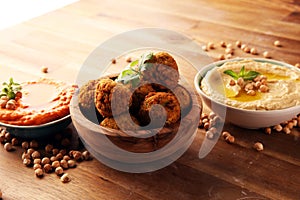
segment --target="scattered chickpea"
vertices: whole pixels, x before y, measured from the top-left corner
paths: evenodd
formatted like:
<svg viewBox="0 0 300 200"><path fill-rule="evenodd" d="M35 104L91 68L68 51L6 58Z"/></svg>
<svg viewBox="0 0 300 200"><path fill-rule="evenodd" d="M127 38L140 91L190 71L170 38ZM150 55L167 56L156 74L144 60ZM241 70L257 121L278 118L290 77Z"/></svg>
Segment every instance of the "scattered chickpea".
<svg viewBox="0 0 300 200"><path fill-rule="evenodd" d="M292 122L294 127L297 127L298 123L297 119L293 119Z"/></svg>
<svg viewBox="0 0 300 200"><path fill-rule="evenodd" d="M286 125L283 129L283 132L287 133L285 134L290 134L291 133L291 129L289 129Z"/></svg>
<svg viewBox="0 0 300 200"><path fill-rule="evenodd" d="M35 175L38 177L42 177L44 174L43 170L40 168L39 168L35 170Z"/></svg>
<svg viewBox="0 0 300 200"><path fill-rule="evenodd" d="M210 112L208 116L209 119L213 119L216 115L216 113L212 112Z"/></svg>
<svg viewBox="0 0 300 200"><path fill-rule="evenodd" d="M232 54L226 54L225 57L225 59L231 59L232 58Z"/></svg>
<svg viewBox="0 0 300 200"><path fill-rule="evenodd" d="M226 48L225 51L226 54L233 54L234 52L235 51L231 48Z"/></svg>
<svg viewBox="0 0 300 200"><path fill-rule="evenodd" d="M12 137L10 133L8 132L6 132L5 135L5 139L7 140L11 140Z"/></svg>
<svg viewBox="0 0 300 200"><path fill-rule="evenodd" d="M208 51L208 49L206 45L203 45L202 48L203 51Z"/></svg>
<svg viewBox="0 0 300 200"><path fill-rule="evenodd" d="M63 169L67 169L68 167L68 162L66 160L62 160L61 159L60 164Z"/></svg>
<svg viewBox="0 0 300 200"><path fill-rule="evenodd" d="M268 51L264 51L263 54L264 57L267 58L271 58L270 53Z"/></svg>
<svg viewBox="0 0 300 200"><path fill-rule="evenodd" d="M33 168L34 170L39 169L41 169L42 168L40 164L34 164Z"/></svg>
<svg viewBox="0 0 300 200"><path fill-rule="evenodd" d="M63 168L62 167L59 167L55 168L55 173L59 176L63 174L64 172Z"/></svg>
<svg viewBox="0 0 300 200"><path fill-rule="evenodd" d="M229 42L226 46L226 48L233 49L233 45L230 43Z"/></svg>
<svg viewBox="0 0 300 200"><path fill-rule="evenodd" d="M279 40L275 40L277 41L274 41L274 46L279 47L281 47L282 46L280 41Z"/></svg>
<svg viewBox="0 0 300 200"><path fill-rule="evenodd" d="M225 58L224 54L220 54L218 57L219 60L224 60Z"/></svg>
<svg viewBox="0 0 300 200"><path fill-rule="evenodd" d="M60 178L63 183L66 183L70 181L71 180L68 174L69 173L66 173L62 175L61 178Z"/></svg>
<svg viewBox="0 0 300 200"><path fill-rule="evenodd" d="M82 154L82 156L84 159L85 160L90 160L91 158L90 152L86 151L85 150Z"/></svg>
<svg viewBox="0 0 300 200"><path fill-rule="evenodd" d="M226 42L225 41L221 41L220 44L221 47L226 47Z"/></svg>
<svg viewBox="0 0 300 200"><path fill-rule="evenodd" d="M33 164L41 164L41 159L39 158L37 158L33 160Z"/></svg>
<svg viewBox="0 0 300 200"><path fill-rule="evenodd" d="M23 141L21 145L24 150L25 148L25 150L29 148L29 143L25 141L24 142Z"/></svg>
<svg viewBox="0 0 300 200"><path fill-rule="evenodd" d="M56 156L51 156L50 159L51 162L57 161L57 160Z"/></svg>
<svg viewBox="0 0 300 200"><path fill-rule="evenodd" d="M55 148L51 150L53 151L52 152L53 156L55 156L59 153L59 149Z"/></svg>
<svg viewBox="0 0 300 200"><path fill-rule="evenodd" d="M66 155L67 152L66 149L62 149L58 152L64 156L65 155Z"/></svg>
<svg viewBox="0 0 300 200"><path fill-rule="evenodd" d="M51 161L50 160L48 157L44 157L43 159L42 157L41 164L43 164L41 165L50 164Z"/></svg>
<svg viewBox="0 0 300 200"><path fill-rule="evenodd" d="M60 162L56 160L57 161L52 162L52 167L55 168L59 167L60 166Z"/></svg>
<svg viewBox="0 0 300 200"><path fill-rule="evenodd" d="M56 157L57 160L61 160L63 158L63 154L62 153L58 153L56 156Z"/></svg>
<svg viewBox="0 0 300 200"><path fill-rule="evenodd" d="M296 67L300 69L300 63L296 63L295 66Z"/></svg>
<svg viewBox="0 0 300 200"><path fill-rule="evenodd" d="M18 144L18 139L16 138L12 138L11 142L13 146L17 146Z"/></svg>
<svg viewBox="0 0 300 200"><path fill-rule="evenodd" d="M125 61L129 63L132 62L132 58L130 56L126 56L125 60L127 60Z"/></svg>
<svg viewBox="0 0 300 200"><path fill-rule="evenodd" d="M239 41L236 41L235 45L240 48L242 44L241 41L237 40Z"/></svg>
<svg viewBox="0 0 300 200"><path fill-rule="evenodd" d="M39 146L37 141L36 140L32 140L29 145L31 149L32 148L38 148L38 146Z"/></svg>
<svg viewBox="0 0 300 200"><path fill-rule="evenodd" d="M40 153L38 151L34 151L31 155L31 156L33 159L40 158Z"/></svg>
<svg viewBox="0 0 300 200"><path fill-rule="evenodd" d="M82 153L78 151L75 151L73 154L73 156L74 160L78 161L79 160L82 158Z"/></svg>
<svg viewBox="0 0 300 200"><path fill-rule="evenodd" d="M111 62L112 64L116 64L116 59L114 58L110 60L112 61Z"/></svg>
<svg viewBox="0 0 300 200"><path fill-rule="evenodd" d="M41 69L42 72L44 73L48 73L48 67L42 66Z"/></svg>
<svg viewBox="0 0 300 200"><path fill-rule="evenodd" d="M23 164L26 166L30 166L31 164L31 160L27 158L23 159Z"/></svg>
<svg viewBox="0 0 300 200"><path fill-rule="evenodd" d="M10 151L14 150L13 149L13 147L11 143L8 142L4 144L4 149L9 152Z"/></svg>
<svg viewBox="0 0 300 200"><path fill-rule="evenodd" d="M48 153L50 153L52 151L53 147L53 145L49 144L48 143L45 147L45 151Z"/></svg>
<svg viewBox="0 0 300 200"><path fill-rule="evenodd" d="M277 132L279 132L283 130L283 127L279 124L277 125L275 125L274 128Z"/></svg>
<svg viewBox="0 0 300 200"><path fill-rule="evenodd" d="M204 123L204 124L203 128L207 130L210 126L210 124L211 123L208 122Z"/></svg>
<svg viewBox="0 0 300 200"><path fill-rule="evenodd" d="M268 127L264 129L264 132L267 134L271 134L272 131L270 127Z"/></svg>
<svg viewBox="0 0 300 200"><path fill-rule="evenodd" d="M214 48L214 43L212 42L208 42L207 46L209 50L210 49L214 49L215 47Z"/></svg>
<svg viewBox="0 0 300 200"><path fill-rule="evenodd" d="M225 141L231 144L235 142L235 140L234 136L230 135L228 135L225 139Z"/></svg>
<svg viewBox="0 0 300 200"><path fill-rule="evenodd" d="M46 173L50 173L52 170L52 166L49 164L45 164L43 168L45 172Z"/></svg>
<svg viewBox="0 0 300 200"><path fill-rule="evenodd" d="M227 136L232 135L227 131L223 131L222 133L222 137L225 139Z"/></svg>
<svg viewBox="0 0 300 200"><path fill-rule="evenodd" d="M241 47L242 51L243 50L248 46L246 44L242 44Z"/></svg>
<svg viewBox="0 0 300 200"><path fill-rule="evenodd" d="M29 154L25 152L23 152L21 158L22 156L22 160L26 159L24 158L30 159L31 159L31 158L30 154Z"/></svg>
<svg viewBox="0 0 300 200"><path fill-rule="evenodd" d="M292 129L294 127L294 123L291 121L289 122L288 122L286 126L290 129Z"/></svg>
<svg viewBox="0 0 300 200"><path fill-rule="evenodd" d="M66 154L63 158L63 160L67 160L66 161L70 160L70 157L67 155Z"/></svg>
<svg viewBox="0 0 300 200"><path fill-rule="evenodd" d="M243 50L244 52L249 53L250 53L250 48L246 46Z"/></svg>
<svg viewBox="0 0 300 200"><path fill-rule="evenodd" d="M68 167L71 168L75 167L76 165L76 161L74 160L68 160Z"/></svg>
<svg viewBox="0 0 300 200"><path fill-rule="evenodd" d="M256 142L253 146L254 149L258 151L262 151L264 148L263 144L259 142Z"/></svg>
<svg viewBox="0 0 300 200"><path fill-rule="evenodd" d="M250 53L253 55L257 55L258 53L256 49L256 47L255 49L254 47L250 49Z"/></svg>

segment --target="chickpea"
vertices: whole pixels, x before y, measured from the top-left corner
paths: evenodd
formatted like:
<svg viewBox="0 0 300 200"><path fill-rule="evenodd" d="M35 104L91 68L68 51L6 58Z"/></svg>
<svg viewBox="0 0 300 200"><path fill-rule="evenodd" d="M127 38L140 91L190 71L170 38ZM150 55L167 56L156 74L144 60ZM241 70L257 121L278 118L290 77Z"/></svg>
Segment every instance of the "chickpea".
<svg viewBox="0 0 300 200"><path fill-rule="evenodd" d="M225 138L231 135L228 131L224 131L222 132L222 136L225 140Z"/></svg>
<svg viewBox="0 0 300 200"><path fill-rule="evenodd" d="M24 142L23 141L21 145L24 150L25 148L25 150L29 148L29 143L25 141Z"/></svg>
<svg viewBox="0 0 300 200"><path fill-rule="evenodd" d="M264 129L264 132L267 134L271 134L272 131L270 127L268 127Z"/></svg>
<svg viewBox="0 0 300 200"><path fill-rule="evenodd" d="M241 47L242 51L243 50L248 46L246 44L242 44Z"/></svg>
<svg viewBox="0 0 300 200"><path fill-rule="evenodd" d="M261 85L259 89L260 91L264 93L267 92L268 92L269 88L265 85Z"/></svg>
<svg viewBox="0 0 300 200"><path fill-rule="evenodd" d="M36 140L32 140L29 144L30 148L38 148L38 146L39 146L37 141Z"/></svg>
<svg viewBox="0 0 300 200"><path fill-rule="evenodd" d="M67 155L66 154L63 158L63 160L67 160L66 161L70 160L70 157Z"/></svg>
<svg viewBox="0 0 300 200"><path fill-rule="evenodd" d="M16 101L12 99L11 99L7 101L5 108L11 110L15 110L16 108Z"/></svg>
<svg viewBox="0 0 300 200"><path fill-rule="evenodd" d="M218 57L219 60L224 60L225 58L224 54L220 54Z"/></svg>
<svg viewBox="0 0 300 200"><path fill-rule="evenodd" d="M63 156L66 155L67 153L66 149L62 149L58 152L61 153Z"/></svg>
<svg viewBox="0 0 300 200"><path fill-rule="evenodd" d="M274 46L279 47L281 47L282 46L280 41L279 40L275 40L277 41L274 41Z"/></svg>
<svg viewBox="0 0 300 200"><path fill-rule="evenodd" d="M259 88L261 86L261 82L260 81L256 81L258 82L255 82L254 86L255 88Z"/></svg>
<svg viewBox="0 0 300 200"><path fill-rule="evenodd" d="M73 156L74 160L79 161L77 160L81 160L82 156L81 152L77 151L76 150L73 154Z"/></svg>
<svg viewBox="0 0 300 200"><path fill-rule="evenodd" d="M58 153L56 156L56 157L57 160L61 160L63 158L63 154L62 153Z"/></svg>
<svg viewBox="0 0 300 200"><path fill-rule="evenodd" d="M253 146L254 149L258 151L262 151L264 148L263 144L259 142L256 142Z"/></svg>
<svg viewBox="0 0 300 200"><path fill-rule="evenodd" d="M246 46L243 50L244 52L249 53L250 53L250 48Z"/></svg>
<svg viewBox="0 0 300 200"><path fill-rule="evenodd" d="M208 49L206 45L203 45L202 48L203 51L208 51Z"/></svg>
<svg viewBox="0 0 300 200"><path fill-rule="evenodd" d="M41 164L41 159L40 158L36 158L35 160L34 158L33 164Z"/></svg>
<svg viewBox="0 0 300 200"><path fill-rule="evenodd" d="M48 153L50 153L52 151L53 147L53 145L49 144L48 143L45 147L45 151Z"/></svg>
<svg viewBox="0 0 300 200"><path fill-rule="evenodd" d="M201 119L208 118L208 114L206 113L202 113L200 117Z"/></svg>
<svg viewBox="0 0 300 200"><path fill-rule="evenodd" d="M234 49L232 44L230 43L229 43L225 46L227 47L225 48Z"/></svg>
<svg viewBox="0 0 300 200"><path fill-rule="evenodd" d="M232 54L226 54L225 57L225 59L231 59L232 58Z"/></svg>
<svg viewBox="0 0 300 200"><path fill-rule="evenodd" d="M41 165L36 163L35 165L34 163L33 169L36 170L37 169L41 169L42 168Z"/></svg>
<svg viewBox="0 0 300 200"><path fill-rule="evenodd" d="M55 173L59 176L63 174L64 172L63 168L62 167L59 167L55 168Z"/></svg>
<svg viewBox="0 0 300 200"><path fill-rule="evenodd" d="M291 132L291 131L286 125L283 129L283 132L287 133L285 134L290 134Z"/></svg>
<svg viewBox="0 0 300 200"><path fill-rule="evenodd" d="M70 181L71 180L68 174L69 173L66 173L62 175L61 178L60 178L63 183L66 183Z"/></svg>
<svg viewBox="0 0 300 200"><path fill-rule="evenodd" d="M245 91L253 90L253 85L251 83L247 83L245 86Z"/></svg>
<svg viewBox="0 0 300 200"><path fill-rule="evenodd" d="M208 42L207 45L208 49L214 49L215 47L214 48L214 43L212 42Z"/></svg>
<svg viewBox="0 0 300 200"><path fill-rule="evenodd" d="M4 149L9 152L10 151L14 150L12 144L8 142L6 144L5 142Z"/></svg>
<svg viewBox="0 0 300 200"><path fill-rule="evenodd" d="M231 86L237 85L236 84L235 80L231 79L229 83L230 87Z"/></svg>
<svg viewBox="0 0 300 200"><path fill-rule="evenodd" d="M204 123L204 127L203 125L204 129L206 129L207 130L210 126L210 124L211 123L208 122Z"/></svg>
<svg viewBox="0 0 300 200"><path fill-rule="evenodd" d="M220 44L221 47L226 47L226 42L225 41L221 41Z"/></svg>
<svg viewBox="0 0 300 200"><path fill-rule="evenodd" d="M300 69L300 63L296 63L295 66L296 67Z"/></svg>
<svg viewBox="0 0 300 200"><path fill-rule="evenodd" d="M59 149L55 148L51 150L53 151L52 152L53 156L55 156L59 153Z"/></svg>
<svg viewBox="0 0 300 200"><path fill-rule="evenodd" d="M237 79L237 84L241 87L245 86L244 85L244 79L240 77L240 78Z"/></svg>
<svg viewBox="0 0 300 200"><path fill-rule="evenodd" d="M12 139L12 137L10 133L8 132L6 132L5 135L5 139L8 141Z"/></svg>
<svg viewBox="0 0 300 200"><path fill-rule="evenodd" d="M50 173L52 170L52 166L49 164L45 164L43 168L45 172L46 173Z"/></svg>
<svg viewBox="0 0 300 200"><path fill-rule="evenodd" d="M237 40L235 44L236 46L240 48L242 45L241 41Z"/></svg>
<svg viewBox="0 0 300 200"><path fill-rule="evenodd" d="M225 139L226 142L231 144L235 142L235 140L234 136L230 135L228 135Z"/></svg>
<svg viewBox="0 0 300 200"><path fill-rule="evenodd" d="M68 167L71 168L75 167L76 165L76 161L74 160L70 160L66 161L68 162Z"/></svg>
<svg viewBox="0 0 300 200"><path fill-rule="evenodd" d="M0 103L0 107L2 108L6 108L7 100L2 100L1 98Z"/></svg>
<svg viewBox="0 0 300 200"><path fill-rule="evenodd" d="M297 127L298 123L297 119L293 119L292 122L294 127Z"/></svg>
<svg viewBox="0 0 300 200"><path fill-rule="evenodd" d="M82 154L83 159L86 160L90 160L91 158L90 152L86 151L85 150Z"/></svg>
<svg viewBox="0 0 300 200"><path fill-rule="evenodd" d="M231 48L226 47L228 48L225 49L225 53L228 54L233 54L234 52L235 51Z"/></svg>
<svg viewBox="0 0 300 200"><path fill-rule="evenodd" d="M48 157L44 157L43 159L42 157L41 164L43 165L50 164L51 161L50 160Z"/></svg>
<svg viewBox="0 0 300 200"><path fill-rule="evenodd" d="M39 168L35 170L35 175L38 177L42 177L44 174L43 170L40 168Z"/></svg>
<svg viewBox="0 0 300 200"><path fill-rule="evenodd" d="M27 158L23 159L23 164L26 166L30 166L31 164L31 160Z"/></svg>
<svg viewBox="0 0 300 200"><path fill-rule="evenodd" d="M279 124L277 125L275 125L274 128L277 132L281 132L283 129L283 127Z"/></svg>
<svg viewBox="0 0 300 200"><path fill-rule="evenodd" d="M23 152L21 158L22 156L22 160L26 159L24 158L31 159L31 155L25 152Z"/></svg>
<svg viewBox="0 0 300 200"><path fill-rule="evenodd" d="M258 53L256 49L256 47L255 49L254 47L250 49L250 53L253 55L257 55Z"/></svg>
<svg viewBox="0 0 300 200"><path fill-rule="evenodd" d="M40 158L40 153L38 151L34 151L31 155L31 156L33 159Z"/></svg>
<svg viewBox="0 0 300 200"><path fill-rule="evenodd" d="M18 144L18 139L16 138L12 138L11 142L13 146L17 146Z"/></svg>
<svg viewBox="0 0 300 200"><path fill-rule="evenodd" d="M56 156L51 156L50 159L51 162L57 161L57 160Z"/></svg>
<svg viewBox="0 0 300 200"><path fill-rule="evenodd" d="M214 134L210 131L207 131L206 133L206 137L209 139L213 139L214 138Z"/></svg>
<svg viewBox="0 0 300 200"><path fill-rule="evenodd" d="M247 95L251 96L255 96L256 94L257 93L253 90L248 90L247 93Z"/></svg>
<svg viewBox="0 0 300 200"><path fill-rule="evenodd" d="M116 64L116 59L114 58L112 58L111 61L112 64Z"/></svg>
<svg viewBox="0 0 300 200"><path fill-rule="evenodd" d="M60 163L61 167L65 169L69 168L68 167L68 162L65 160L61 160Z"/></svg>
<svg viewBox="0 0 300 200"><path fill-rule="evenodd" d="M271 58L270 53L268 51L264 51L263 54L264 57L267 58Z"/></svg>
<svg viewBox="0 0 300 200"><path fill-rule="evenodd" d="M48 67L42 66L41 69L42 72L44 73L48 73Z"/></svg>
<svg viewBox="0 0 300 200"><path fill-rule="evenodd" d="M57 161L52 162L52 167L55 168L60 167L60 162L56 160Z"/></svg>
<svg viewBox="0 0 300 200"><path fill-rule="evenodd" d="M294 123L291 121L289 122L288 122L286 126L290 129L292 129L294 127Z"/></svg>

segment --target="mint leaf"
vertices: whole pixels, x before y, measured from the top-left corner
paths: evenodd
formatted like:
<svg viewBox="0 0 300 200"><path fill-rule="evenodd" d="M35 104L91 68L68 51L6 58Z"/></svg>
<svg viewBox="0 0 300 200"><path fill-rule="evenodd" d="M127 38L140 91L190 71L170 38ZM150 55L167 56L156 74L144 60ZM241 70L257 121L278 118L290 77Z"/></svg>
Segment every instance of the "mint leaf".
<svg viewBox="0 0 300 200"><path fill-rule="evenodd" d="M255 71L249 71L244 75L243 79L246 80L252 80L258 76L259 74L260 76L260 73Z"/></svg>
<svg viewBox="0 0 300 200"><path fill-rule="evenodd" d="M239 77L239 75L232 70L225 70L223 73L228 75L234 78L234 79L238 79Z"/></svg>

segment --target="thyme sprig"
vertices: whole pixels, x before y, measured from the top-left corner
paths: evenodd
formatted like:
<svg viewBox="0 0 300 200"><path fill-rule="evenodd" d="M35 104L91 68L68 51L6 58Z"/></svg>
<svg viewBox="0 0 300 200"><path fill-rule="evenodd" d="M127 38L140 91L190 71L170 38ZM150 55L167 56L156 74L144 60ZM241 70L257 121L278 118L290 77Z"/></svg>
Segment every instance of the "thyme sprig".
<svg viewBox="0 0 300 200"><path fill-rule="evenodd" d="M16 93L22 89L21 85L20 84L13 81L13 78L10 78L8 83L6 82L5 82L1 85L3 86L2 90L0 94L0 97L5 96L6 96L10 99L14 99L16 95Z"/></svg>

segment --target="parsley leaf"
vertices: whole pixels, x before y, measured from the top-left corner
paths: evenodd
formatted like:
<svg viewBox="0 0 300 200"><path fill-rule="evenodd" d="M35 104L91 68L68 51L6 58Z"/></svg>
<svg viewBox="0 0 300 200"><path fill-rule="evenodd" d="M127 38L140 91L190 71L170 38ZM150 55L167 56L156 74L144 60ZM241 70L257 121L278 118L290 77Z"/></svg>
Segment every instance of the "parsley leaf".
<svg viewBox="0 0 300 200"><path fill-rule="evenodd" d="M257 76L261 74L260 73L255 71L246 71L244 66L240 69L239 73L237 73L232 70L225 70L223 73L228 75L232 77L236 80L241 77L242 78L245 80L252 80L257 77Z"/></svg>

